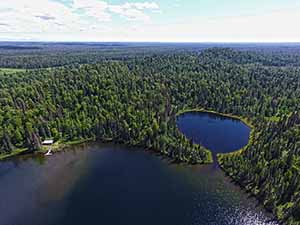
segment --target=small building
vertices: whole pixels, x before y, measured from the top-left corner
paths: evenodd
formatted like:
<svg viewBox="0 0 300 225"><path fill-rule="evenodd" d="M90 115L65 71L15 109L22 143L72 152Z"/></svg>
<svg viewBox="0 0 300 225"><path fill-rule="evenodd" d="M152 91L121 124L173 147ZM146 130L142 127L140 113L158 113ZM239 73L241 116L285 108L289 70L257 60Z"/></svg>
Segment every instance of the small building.
<svg viewBox="0 0 300 225"><path fill-rule="evenodd" d="M54 140L48 139L49 140L44 140L42 143L42 145L52 145L54 142Z"/></svg>

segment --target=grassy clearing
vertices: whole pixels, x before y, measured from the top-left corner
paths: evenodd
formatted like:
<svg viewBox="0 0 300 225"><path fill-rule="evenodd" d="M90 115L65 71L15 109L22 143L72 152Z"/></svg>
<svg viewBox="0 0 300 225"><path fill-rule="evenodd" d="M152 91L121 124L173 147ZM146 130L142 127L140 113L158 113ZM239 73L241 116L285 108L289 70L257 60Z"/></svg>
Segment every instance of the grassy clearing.
<svg viewBox="0 0 300 225"><path fill-rule="evenodd" d="M272 122L274 122L278 123L280 121L280 117L278 116L273 116L271 117L265 117L266 120Z"/></svg>
<svg viewBox="0 0 300 225"><path fill-rule="evenodd" d="M93 137L89 139L80 139L73 141L68 141L66 142L62 141L58 141L54 143L51 147L53 152L58 152L63 150L67 147L80 144L87 142L94 141ZM17 149L11 152L12 153L0 154L0 161L6 159L16 156L17 156L27 151L29 149L25 148L21 148L23 149ZM43 146L38 150L34 152L37 153L43 154L47 152L50 146Z"/></svg>
<svg viewBox="0 0 300 225"><path fill-rule="evenodd" d="M72 141L61 141L61 140L54 143L51 147L52 151L54 152L58 152L63 150L67 147L74 145L78 145L83 143L95 141L95 139L93 138L90 138L86 139L80 139ZM39 150L36 152L40 153L46 153L48 150L50 146L44 146Z"/></svg>
<svg viewBox="0 0 300 225"><path fill-rule="evenodd" d="M10 74L18 72L24 72L25 70L26 69L21 69L7 68L0 68L0 75L1 73Z"/></svg>
<svg viewBox="0 0 300 225"><path fill-rule="evenodd" d="M23 149L17 149L11 152L12 153L4 154L0 154L0 160L2 160L15 156L19 155L25 152L26 151L28 150L25 148L21 148Z"/></svg>

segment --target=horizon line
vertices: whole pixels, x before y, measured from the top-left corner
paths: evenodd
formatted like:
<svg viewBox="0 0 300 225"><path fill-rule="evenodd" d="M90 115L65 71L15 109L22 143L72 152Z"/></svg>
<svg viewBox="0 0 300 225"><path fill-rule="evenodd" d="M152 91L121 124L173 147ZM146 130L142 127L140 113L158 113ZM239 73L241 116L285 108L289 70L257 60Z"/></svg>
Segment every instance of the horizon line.
<svg viewBox="0 0 300 225"><path fill-rule="evenodd" d="M75 41L67 40L16 40L0 40L0 43L6 42L10 42L19 43L17 42L24 43L158 43L165 44L163 43L170 44L175 43L188 44L300 44L300 41L85 41L73 40Z"/></svg>

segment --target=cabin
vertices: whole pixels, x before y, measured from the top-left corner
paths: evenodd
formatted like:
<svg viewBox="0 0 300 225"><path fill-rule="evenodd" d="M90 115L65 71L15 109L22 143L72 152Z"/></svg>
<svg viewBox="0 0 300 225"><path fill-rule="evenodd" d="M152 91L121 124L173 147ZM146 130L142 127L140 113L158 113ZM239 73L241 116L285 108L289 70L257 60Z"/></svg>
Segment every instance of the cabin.
<svg viewBox="0 0 300 225"><path fill-rule="evenodd" d="M54 142L54 140L49 140L51 139L48 140L44 140L42 143L42 145L52 145Z"/></svg>
<svg viewBox="0 0 300 225"><path fill-rule="evenodd" d="M50 146L48 149L47 153L44 155L49 156L53 155L52 154L52 145L54 144L54 140L50 139L46 140L45 139L42 143L42 145L46 146Z"/></svg>

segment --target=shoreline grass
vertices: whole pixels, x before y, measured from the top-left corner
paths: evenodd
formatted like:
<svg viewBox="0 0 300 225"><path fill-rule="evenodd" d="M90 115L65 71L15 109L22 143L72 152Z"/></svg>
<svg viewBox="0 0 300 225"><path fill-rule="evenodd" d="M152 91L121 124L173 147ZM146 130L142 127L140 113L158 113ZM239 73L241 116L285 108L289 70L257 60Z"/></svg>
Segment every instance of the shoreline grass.
<svg viewBox="0 0 300 225"><path fill-rule="evenodd" d="M201 108L197 109L197 108L195 109L187 109L179 110L176 114L176 116L183 115L181 114L192 112L206 113L210 113L215 115L227 117L233 119L239 120L249 127L249 128L254 129L256 129L255 128L250 119L243 117L231 114L223 113L212 110L209 110Z"/></svg>
<svg viewBox="0 0 300 225"><path fill-rule="evenodd" d="M1 68L0 66L0 74L3 73L10 74L19 72L23 72L27 70L26 69L12 68Z"/></svg>
<svg viewBox="0 0 300 225"><path fill-rule="evenodd" d="M72 141L63 141L61 140L54 143L51 147L52 152L58 152L62 151L68 147L75 145L84 144L82 143L90 142L96 140L93 138L87 138L85 139L79 139ZM17 157L23 154L26 154L26 152L29 152L28 148L24 148L20 149L16 149L11 152L7 154L0 154L0 161L2 161L10 158ZM38 150L34 151L33 154L44 154L48 151L50 146L43 146Z"/></svg>
<svg viewBox="0 0 300 225"><path fill-rule="evenodd" d="M23 148L21 149L16 149L11 152L7 154L0 154L0 161L11 158L12 157L20 155L26 152L27 151L29 150L27 148Z"/></svg>

